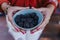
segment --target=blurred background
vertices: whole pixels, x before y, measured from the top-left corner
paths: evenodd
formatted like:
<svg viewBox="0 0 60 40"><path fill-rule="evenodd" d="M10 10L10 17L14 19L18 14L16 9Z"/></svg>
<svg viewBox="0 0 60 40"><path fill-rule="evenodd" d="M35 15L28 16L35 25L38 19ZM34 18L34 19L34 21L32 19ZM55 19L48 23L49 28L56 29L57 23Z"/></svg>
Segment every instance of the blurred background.
<svg viewBox="0 0 60 40"><path fill-rule="evenodd" d="M52 16L51 17L50 21L46 27L45 28L40 38L40 40L60 40L60 0L58 0L59 2L59 4L57 8L54 12ZM14 40L12 36L7 32L8 30L6 23L6 19L4 15L0 13L0 40Z"/></svg>

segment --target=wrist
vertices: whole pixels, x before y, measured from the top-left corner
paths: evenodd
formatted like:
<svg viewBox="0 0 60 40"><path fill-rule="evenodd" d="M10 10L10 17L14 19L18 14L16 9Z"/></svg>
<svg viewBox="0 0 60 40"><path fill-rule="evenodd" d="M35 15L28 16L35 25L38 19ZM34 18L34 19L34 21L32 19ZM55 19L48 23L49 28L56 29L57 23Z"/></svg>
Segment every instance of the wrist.
<svg viewBox="0 0 60 40"><path fill-rule="evenodd" d="M10 8L10 5L6 3L2 3L1 6L1 7L3 11L7 9L9 6Z"/></svg>
<svg viewBox="0 0 60 40"><path fill-rule="evenodd" d="M6 3L2 3L1 6L2 10L6 13L7 13L7 11L10 6L10 5Z"/></svg>
<svg viewBox="0 0 60 40"><path fill-rule="evenodd" d="M55 7L54 5L50 4L46 7L50 10L53 11L54 11Z"/></svg>

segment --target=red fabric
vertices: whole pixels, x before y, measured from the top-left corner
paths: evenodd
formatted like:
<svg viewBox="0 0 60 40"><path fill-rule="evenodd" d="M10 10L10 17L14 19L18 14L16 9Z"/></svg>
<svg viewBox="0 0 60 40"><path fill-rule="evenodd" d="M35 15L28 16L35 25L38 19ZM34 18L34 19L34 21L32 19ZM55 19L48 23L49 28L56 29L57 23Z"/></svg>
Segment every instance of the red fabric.
<svg viewBox="0 0 60 40"><path fill-rule="evenodd" d="M53 2L50 3L55 6L55 10L56 8L56 4Z"/></svg>
<svg viewBox="0 0 60 40"><path fill-rule="evenodd" d="M26 6L24 7L29 6L30 6L30 5L34 7L36 7L37 3L36 4L36 0L25 0L27 1L23 0L17 0L15 4L13 3L16 1L12 0L11 4L12 2L12 5L19 6L24 6L22 7Z"/></svg>
<svg viewBox="0 0 60 40"><path fill-rule="evenodd" d="M56 9L56 3L54 2L48 2L51 0L8 0L10 1L6 0L0 0L0 5L4 2L8 2L6 3L10 2L13 7L13 5L16 6L23 6L21 7L32 6L38 8L47 6L49 4L53 4L55 7ZM1 8L0 6L0 11L2 11ZM60 0L57 0L59 1L60 1Z"/></svg>
<svg viewBox="0 0 60 40"><path fill-rule="evenodd" d="M7 0L0 0L0 10L2 13L1 4L4 2L9 3L9 1Z"/></svg>
<svg viewBox="0 0 60 40"><path fill-rule="evenodd" d="M48 2L44 5L53 4L51 5L55 6L55 10L56 9L56 5L55 2L51 1L53 2Z"/></svg>
<svg viewBox="0 0 60 40"><path fill-rule="evenodd" d="M23 0L17 0L18 1L15 0L10 0L11 5L20 6L28 6L39 7L44 7L45 5L43 4L45 4L50 1L48 0L25 0L27 1ZM4 2L8 2L8 0L0 0L0 4ZM14 2L16 1L16 3Z"/></svg>
<svg viewBox="0 0 60 40"><path fill-rule="evenodd" d="M57 1L60 3L60 0Z"/></svg>
<svg viewBox="0 0 60 40"><path fill-rule="evenodd" d="M8 0L0 0L0 5L4 2L8 2Z"/></svg>

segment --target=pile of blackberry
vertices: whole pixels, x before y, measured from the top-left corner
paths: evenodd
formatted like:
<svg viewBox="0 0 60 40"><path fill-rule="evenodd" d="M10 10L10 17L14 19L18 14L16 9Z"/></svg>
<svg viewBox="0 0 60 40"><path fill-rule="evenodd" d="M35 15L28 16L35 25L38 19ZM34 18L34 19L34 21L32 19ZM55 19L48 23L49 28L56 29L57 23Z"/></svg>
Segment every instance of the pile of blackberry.
<svg viewBox="0 0 60 40"><path fill-rule="evenodd" d="M20 27L25 28L31 28L35 27L38 23L38 21L39 17L35 14L37 13L32 12L34 13L29 14L31 13L26 14L22 15L24 14L17 15L14 20L15 20L16 24Z"/></svg>

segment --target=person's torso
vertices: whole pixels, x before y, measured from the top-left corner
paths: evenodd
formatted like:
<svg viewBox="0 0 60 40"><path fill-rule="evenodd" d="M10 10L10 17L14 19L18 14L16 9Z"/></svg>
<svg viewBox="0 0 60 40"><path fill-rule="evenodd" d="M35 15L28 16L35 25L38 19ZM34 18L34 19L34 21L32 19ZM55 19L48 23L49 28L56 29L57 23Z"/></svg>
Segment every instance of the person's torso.
<svg viewBox="0 0 60 40"><path fill-rule="evenodd" d="M49 1L50 0L7 0L12 4L10 5L15 6L26 7L35 7L36 8L45 7L46 5ZM0 11L1 12L3 12L1 8Z"/></svg>
<svg viewBox="0 0 60 40"><path fill-rule="evenodd" d="M38 8L41 7L45 7L46 5L45 4L50 0L9 0L9 2L10 2L12 6L17 6L26 7L28 7L26 6L31 7L29 6Z"/></svg>

